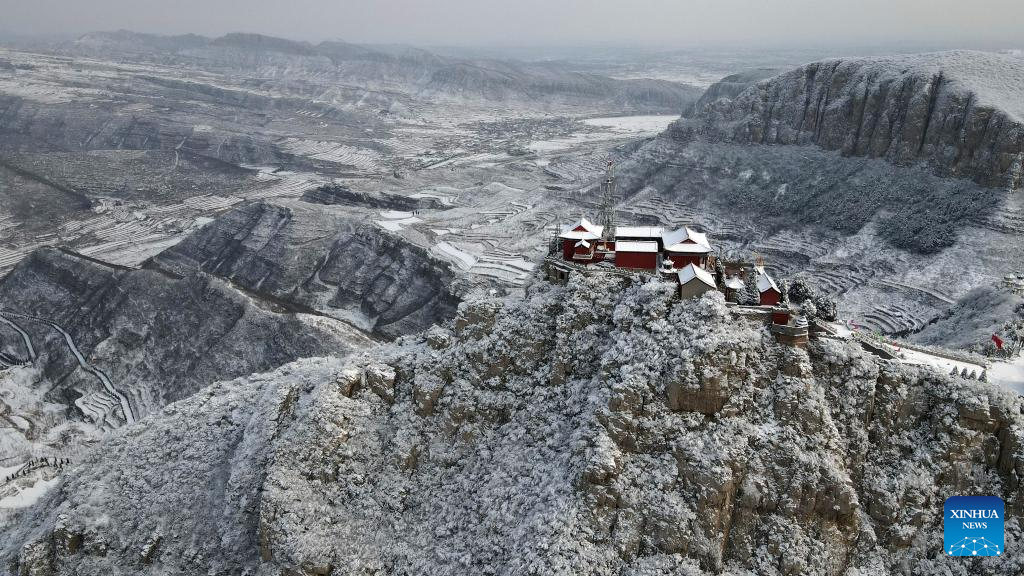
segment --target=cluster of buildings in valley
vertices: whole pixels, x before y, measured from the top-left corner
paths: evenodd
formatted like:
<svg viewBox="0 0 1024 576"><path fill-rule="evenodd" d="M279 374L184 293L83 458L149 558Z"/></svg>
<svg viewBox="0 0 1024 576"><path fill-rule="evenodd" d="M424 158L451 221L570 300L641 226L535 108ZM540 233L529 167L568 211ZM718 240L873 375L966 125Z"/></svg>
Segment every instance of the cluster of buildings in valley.
<svg viewBox="0 0 1024 576"><path fill-rule="evenodd" d="M717 256L706 235L687 227L671 230L656 226L616 226L614 220L614 179L609 161L602 202L600 224L596 224L584 217L559 231L553 241L546 265L549 280L564 281L572 271L623 271L648 273L677 281L680 298L693 298L714 290L723 292L727 301L758 309L770 322L773 332L780 341L797 346L806 345L808 336L808 322L783 301L782 291L760 262L728 261Z"/></svg>

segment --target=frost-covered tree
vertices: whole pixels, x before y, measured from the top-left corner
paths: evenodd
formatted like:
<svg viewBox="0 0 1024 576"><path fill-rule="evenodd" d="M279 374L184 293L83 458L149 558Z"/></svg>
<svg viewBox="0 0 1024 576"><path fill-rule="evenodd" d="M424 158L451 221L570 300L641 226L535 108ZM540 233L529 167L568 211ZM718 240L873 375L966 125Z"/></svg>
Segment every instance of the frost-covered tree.
<svg viewBox="0 0 1024 576"><path fill-rule="evenodd" d="M757 286L756 276L750 276L745 283L745 289L742 293L738 295L741 304L754 306L760 304L760 295Z"/></svg>
<svg viewBox="0 0 1024 576"><path fill-rule="evenodd" d="M818 318L828 321L835 321L837 318L837 303L834 298L830 298L824 295L818 295L813 301L817 309Z"/></svg>
<svg viewBox="0 0 1024 576"><path fill-rule="evenodd" d="M819 317L819 310L815 304L813 300L805 300L801 306L801 311L802 315L806 317L809 321Z"/></svg>
<svg viewBox="0 0 1024 576"><path fill-rule="evenodd" d="M807 300L814 298L816 295L815 289L802 279L797 279L788 287L788 297L791 302L795 304L801 304Z"/></svg>
<svg viewBox="0 0 1024 576"><path fill-rule="evenodd" d="M787 280L783 280L780 287L781 296L780 303L783 306L789 306L790 302L788 291L789 291L789 284Z"/></svg>

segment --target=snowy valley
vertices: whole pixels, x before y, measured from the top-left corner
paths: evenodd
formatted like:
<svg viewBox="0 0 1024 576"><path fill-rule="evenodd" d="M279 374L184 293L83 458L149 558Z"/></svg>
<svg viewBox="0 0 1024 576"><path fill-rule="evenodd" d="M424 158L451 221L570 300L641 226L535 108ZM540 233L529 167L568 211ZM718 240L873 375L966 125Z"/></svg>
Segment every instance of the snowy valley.
<svg viewBox="0 0 1024 576"><path fill-rule="evenodd" d="M1021 574L1024 555L961 562L942 554L942 502L952 494L991 494L1006 502L1006 551L1024 544L1024 355L1024 57L1019 53L966 51L842 58L808 52L656 54L528 60L398 46L294 41L253 34L163 36L122 31L86 34L73 41L0 46L0 571L23 576L114 574L492 574L711 575ZM677 229L708 246L690 276L708 284L692 299L680 285L686 264L661 257ZM605 215L609 230L561 244L572 224ZM748 302L742 292L764 277L781 301ZM651 243L651 267L626 265L625 249Z"/></svg>

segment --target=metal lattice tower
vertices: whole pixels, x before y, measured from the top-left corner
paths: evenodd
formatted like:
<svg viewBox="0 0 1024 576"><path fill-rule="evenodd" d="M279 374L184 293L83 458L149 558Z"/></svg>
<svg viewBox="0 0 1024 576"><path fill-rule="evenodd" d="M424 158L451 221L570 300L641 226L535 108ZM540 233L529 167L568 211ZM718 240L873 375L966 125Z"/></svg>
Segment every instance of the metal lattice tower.
<svg viewBox="0 0 1024 576"><path fill-rule="evenodd" d="M613 240L615 237L615 209L616 203L615 180L613 169L613 161L608 159L606 169L606 177L602 186L602 193L600 223L604 228L602 236L604 240Z"/></svg>

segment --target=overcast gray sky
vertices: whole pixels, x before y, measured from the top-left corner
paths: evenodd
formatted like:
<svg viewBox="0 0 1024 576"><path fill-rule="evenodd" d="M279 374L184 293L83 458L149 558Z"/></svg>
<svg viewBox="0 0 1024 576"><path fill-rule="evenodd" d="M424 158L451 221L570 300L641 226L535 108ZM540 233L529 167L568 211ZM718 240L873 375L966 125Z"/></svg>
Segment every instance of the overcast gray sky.
<svg viewBox="0 0 1024 576"><path fill-rule="evenodd" d="M257 32L303 40L342 39L351 41L444 45L581 45L604 41L666 47L749 45L795 46L880 43L916 43L953 47L1024 46L1024 0L433 0L0 0L0 29L21 34L76 34L88 31L122 29L148 32L217 35L232 31Z"/></svg>

